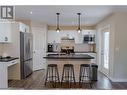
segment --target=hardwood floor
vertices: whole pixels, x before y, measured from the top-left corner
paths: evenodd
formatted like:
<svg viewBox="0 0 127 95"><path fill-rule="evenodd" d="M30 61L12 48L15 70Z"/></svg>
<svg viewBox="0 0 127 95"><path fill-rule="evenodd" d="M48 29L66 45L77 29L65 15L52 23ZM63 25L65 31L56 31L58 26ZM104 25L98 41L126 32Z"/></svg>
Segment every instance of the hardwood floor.
<svg viewBox="0 0 127 95"><path fill-rule="evenodd" d="M44 90L47 89L70 89L65 87L61 88L58 86L55 88L54 88L50 86L46 86L45 88L44 84L45 76L44 77L45 71L46 70L39 70L41 71L37 71L35 72L26 79L24 80L9 80L9 89L17 89L15 90L20 89L37 89L35 90L40 89ZM92 89L97 89L97 90L110 89L108 90L113 89L127 89L127 82L125 83L126 82L121 83L117 82L112 82L105 76L101 73L99 71L98 76L98 81L94 83ZM92 88L87 87L87 86L80 88L77 86L73 87L75 88L71 88L71 89L90 89Z"/></svg>

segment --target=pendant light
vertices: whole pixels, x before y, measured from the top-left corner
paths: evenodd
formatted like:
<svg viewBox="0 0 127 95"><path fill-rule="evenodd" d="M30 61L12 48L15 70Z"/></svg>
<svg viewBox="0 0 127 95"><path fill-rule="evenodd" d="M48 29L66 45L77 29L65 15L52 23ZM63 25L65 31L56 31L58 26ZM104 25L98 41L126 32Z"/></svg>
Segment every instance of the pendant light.
<svg viewBox="0 0 127 95"><path fill-rule="evenodd" d="M78 30L77 30L79 34L81 31L80 21L80 17L81 13L77 13L78 17Z"/></svg>
<svg viewBox="0 0 127 95"><path fill-rule="evenodd" d="M57 25L56 32L59 33L60 32L59 23L59 17L60 13L56 13L57 17Z"/></svg>

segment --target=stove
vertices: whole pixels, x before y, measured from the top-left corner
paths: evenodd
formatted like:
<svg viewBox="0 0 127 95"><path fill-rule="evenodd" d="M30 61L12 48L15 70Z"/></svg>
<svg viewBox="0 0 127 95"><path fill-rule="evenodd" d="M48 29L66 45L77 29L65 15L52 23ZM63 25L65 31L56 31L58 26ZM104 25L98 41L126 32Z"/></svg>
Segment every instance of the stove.
<svg viewBox="0 0 127 95"><path fill-rule="evenodd" d="M4 57L0 56L0 62L8 62L14 60L19 58L17 57L9 57L11 56Z"/></svg>

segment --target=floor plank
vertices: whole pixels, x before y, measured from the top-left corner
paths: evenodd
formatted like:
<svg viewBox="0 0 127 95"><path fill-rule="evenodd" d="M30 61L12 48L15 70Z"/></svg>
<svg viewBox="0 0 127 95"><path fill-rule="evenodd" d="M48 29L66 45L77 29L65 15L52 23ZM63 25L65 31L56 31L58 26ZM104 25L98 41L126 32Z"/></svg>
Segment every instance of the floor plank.
<svg viewBox="0 0 127 95"><path fill-rule="evenodd" d="M77 86L73 87L74 88L63 87L61 88L59 85L55 88L51 86L46 86L45 88L44 84L45 76L44 77L45 73L45 70L39 70L41 71L36 71L27 78L23 80L9 80L9 89L20 89L18 90L23 89L36 89L34 90L39 89L43 89L41 90L47 89L91 89L90 87L86 86L81 88ZM111 82L106 76L99 72L98 75L98 81L96 82L94 82L92 89L102 90L105 89L109 90L112 89L127 89L127 82L120 82L122 83L118 82ZM75 84L78 85L78 83Z"/></svg>

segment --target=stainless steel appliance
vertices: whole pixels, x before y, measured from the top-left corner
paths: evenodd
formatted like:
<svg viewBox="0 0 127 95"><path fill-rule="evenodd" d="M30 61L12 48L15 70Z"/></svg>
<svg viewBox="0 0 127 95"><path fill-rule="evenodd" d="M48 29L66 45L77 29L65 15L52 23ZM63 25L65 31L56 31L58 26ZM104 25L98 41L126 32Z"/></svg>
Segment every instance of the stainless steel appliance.
<svg viewBox="0 0 127 95"><path fill-rule="evenodd" d="M21 67L20 65L21 73L21 79L24 79L34 71L32 70L33 68L33 53L32 55L33 49L32 45L33 39L32 34L30 33L24 32L20 32L20 59L21 63L20 61Z"/></svg>
<svg viewBox="0 0 127 95"><path fill-rule="evenodd" d="M84 43L89 43L90 44L95 43L95 35L84 35Z"/></svg>
<svg viewBox="0 0 127 95"><path fill-rule="evenodd" d="M53 52L53 44L48 43L48 47L47 48L48 52Z"/></svg>

